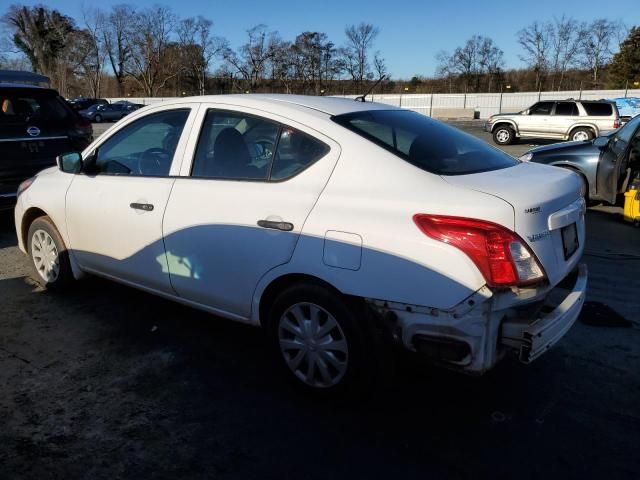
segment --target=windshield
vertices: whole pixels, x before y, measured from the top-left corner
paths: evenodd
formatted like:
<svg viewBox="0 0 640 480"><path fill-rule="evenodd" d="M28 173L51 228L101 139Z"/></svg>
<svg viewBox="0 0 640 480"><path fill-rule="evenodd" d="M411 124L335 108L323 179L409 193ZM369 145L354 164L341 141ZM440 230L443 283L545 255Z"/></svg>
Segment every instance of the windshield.
<svg viewBox="0 0 640 480"><path fill-rule="evenodd" d="M477 138L418 113L405 110L374 110L345 114L333 117L334 121L382 147L421 169L440 175L461 175L495 170L514 166L519 162L508 155Z"/></svg>

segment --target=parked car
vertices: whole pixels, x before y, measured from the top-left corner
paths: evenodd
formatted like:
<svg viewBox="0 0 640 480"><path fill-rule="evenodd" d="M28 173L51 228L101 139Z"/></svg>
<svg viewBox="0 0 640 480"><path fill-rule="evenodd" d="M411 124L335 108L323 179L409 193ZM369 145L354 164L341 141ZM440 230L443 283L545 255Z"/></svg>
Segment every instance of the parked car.
<svg viewBox="0 0 640 480"><path fill-rule="evenodd" d="M636 116L618 130L586 142L569 142L534 148L519 158L523 161L532 162L562 167L576 172L583 183L583 189L585 196L592 200L604 201L612 204L616 202L617 195L624 192L629 178L633 178L640 169L640 116Z"/></svg>
<svg viewBox="0 0 640 480"><path fill-rule="evenodd" d="M84 149L92 139L92 129L91 124L77 115L58 94L55 90L27 85L0 83L0 210L14 207L19 184L42 169L56 164L55 157L64 152Z"/></svg>
<svg viewBox="0 0 640 480"><path fill-rule="evenodd" d="M640 114L640 98L636 97L620 97L612 100L616 105L619 111L620 116L622 121L625 122L634 117Z"/></svg>
<svg viewBox="0 0 640 480"><path fill-rule="evenodd" d="M116 121L121 119L133 111L138 109L128 104L98 104L92 106L85 110L81 110L79 113L85 118L95 123L100 123L104 121Z"/></svg>
<svg viewBox="0 0 640 480"><path fill-rule="evenodd" d="M391 341L452 368L477 375L487 371L509 352L525 363L536 359L565 334L577 318L585 297L587 274L580 262L585 239L584 205L576 175L556 168L520 162L474 137L417 113L377 103L336 98L283 95L232 95L173 100L134 112L82 152L59 156L59 168L48 169L23 184L15 214L20 249L31 257L35 277L48 288L62 289L89 272L234 320L264 327L276 361L300 387L323 393L346 393L370 383L381 360L380 346Z"/></svg>
<svg viewBox="0 0 640 480"><path fill-rule="evenodd" d="M107 105L110 103L106 99L90 98L77 98L69 101L69 102L73 109L77 111L85 110L95 105Z"/></svg>
<svg viewBox="0 0 640 480"><path fill-rule="evenodd" d="M513 143L520 138L542 138L579 141L588 140L607 133L620 127L620 119L617 108L613 102L603 101L585 101L565 100L563 101L541 101L520 112L495 115L491 116L484 126L485 131L492 133L494 142L499 145L507 145Z"/></svg>

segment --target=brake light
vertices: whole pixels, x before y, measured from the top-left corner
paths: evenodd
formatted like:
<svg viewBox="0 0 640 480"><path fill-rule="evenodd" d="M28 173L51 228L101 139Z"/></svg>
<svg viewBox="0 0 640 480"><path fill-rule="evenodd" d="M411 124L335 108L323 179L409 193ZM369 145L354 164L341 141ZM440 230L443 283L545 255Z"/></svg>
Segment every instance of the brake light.
<svg viewBox="0 0 640 480"><path fill-rule="evenodd" d="M30 178L29 178L20 183L17 190L17 195L18 197L32 185L36 178L35 176Z"/></svg>
<svg viewBox="0 0 640 480"><path fill-rule="evenodd" d="M619 128L621 124L620 119L616 119L615 121L614 119L613 128L615 129Z"/></svg>
<svg viewBox="0 0 640 480"><path fill-rule="evenodd" d="M74 127L79 134L84 135L90 135L93 133L92 129L92 125L90 121L81 117L79 117L76 122L74 126Z"/></svg>
<svg viewBox="0 0 640 480"><path fill-rule="evenodd" d="M449 244L461 250L473 261L484 277L488 285L494 287L520 286L537 282L543 279L545 275L534 254L517 234L500 225L482 220L460 217L445 216L424 214L415 214L413 220L424 234L436 240Z"/></svg>

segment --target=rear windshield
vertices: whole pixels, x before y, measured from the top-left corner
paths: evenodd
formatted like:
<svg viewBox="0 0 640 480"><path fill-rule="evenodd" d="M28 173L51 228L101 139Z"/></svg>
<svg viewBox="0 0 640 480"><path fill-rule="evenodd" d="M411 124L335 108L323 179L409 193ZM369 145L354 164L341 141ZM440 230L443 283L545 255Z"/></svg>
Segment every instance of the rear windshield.
<svg viewBox="0 0 640 480"><path fill-rule="evenodd" d="M440 175L461 175L495 170L515 166L518 161L494 147L477 138L418 113L406 110L372 110L333 116L334 121L373 142L423 170Z"/></svg>
<svg viewBox="0 0 640 480"><path fill-rule="evenodd" d="M589 116L611 116L613 112L613 105L609 103L582 103L585 110Z"/></svg>
<svg viewBox="0 0 640 480"><path fill-rule="evenodd" d="M0 125L17 124L23 124L32 121L39 121L45 123L54 123L64 121L72 115L71 111L66 107L61 99L53 92L47 91L12 89L0 90Z"/></svg>

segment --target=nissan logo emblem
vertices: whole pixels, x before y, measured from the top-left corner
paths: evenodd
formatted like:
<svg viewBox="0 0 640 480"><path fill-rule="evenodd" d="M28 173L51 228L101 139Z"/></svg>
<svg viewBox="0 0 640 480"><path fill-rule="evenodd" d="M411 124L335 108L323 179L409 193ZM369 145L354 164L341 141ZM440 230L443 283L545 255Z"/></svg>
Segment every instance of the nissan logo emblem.
<svg viewBox="0 0 640 480"><path fill-rule="evenodd" d="M32 126L30 127L28 127L26 131L27 131L28 134L33 137L39 136L41 131L40 130L38 127Z"/></svg>

